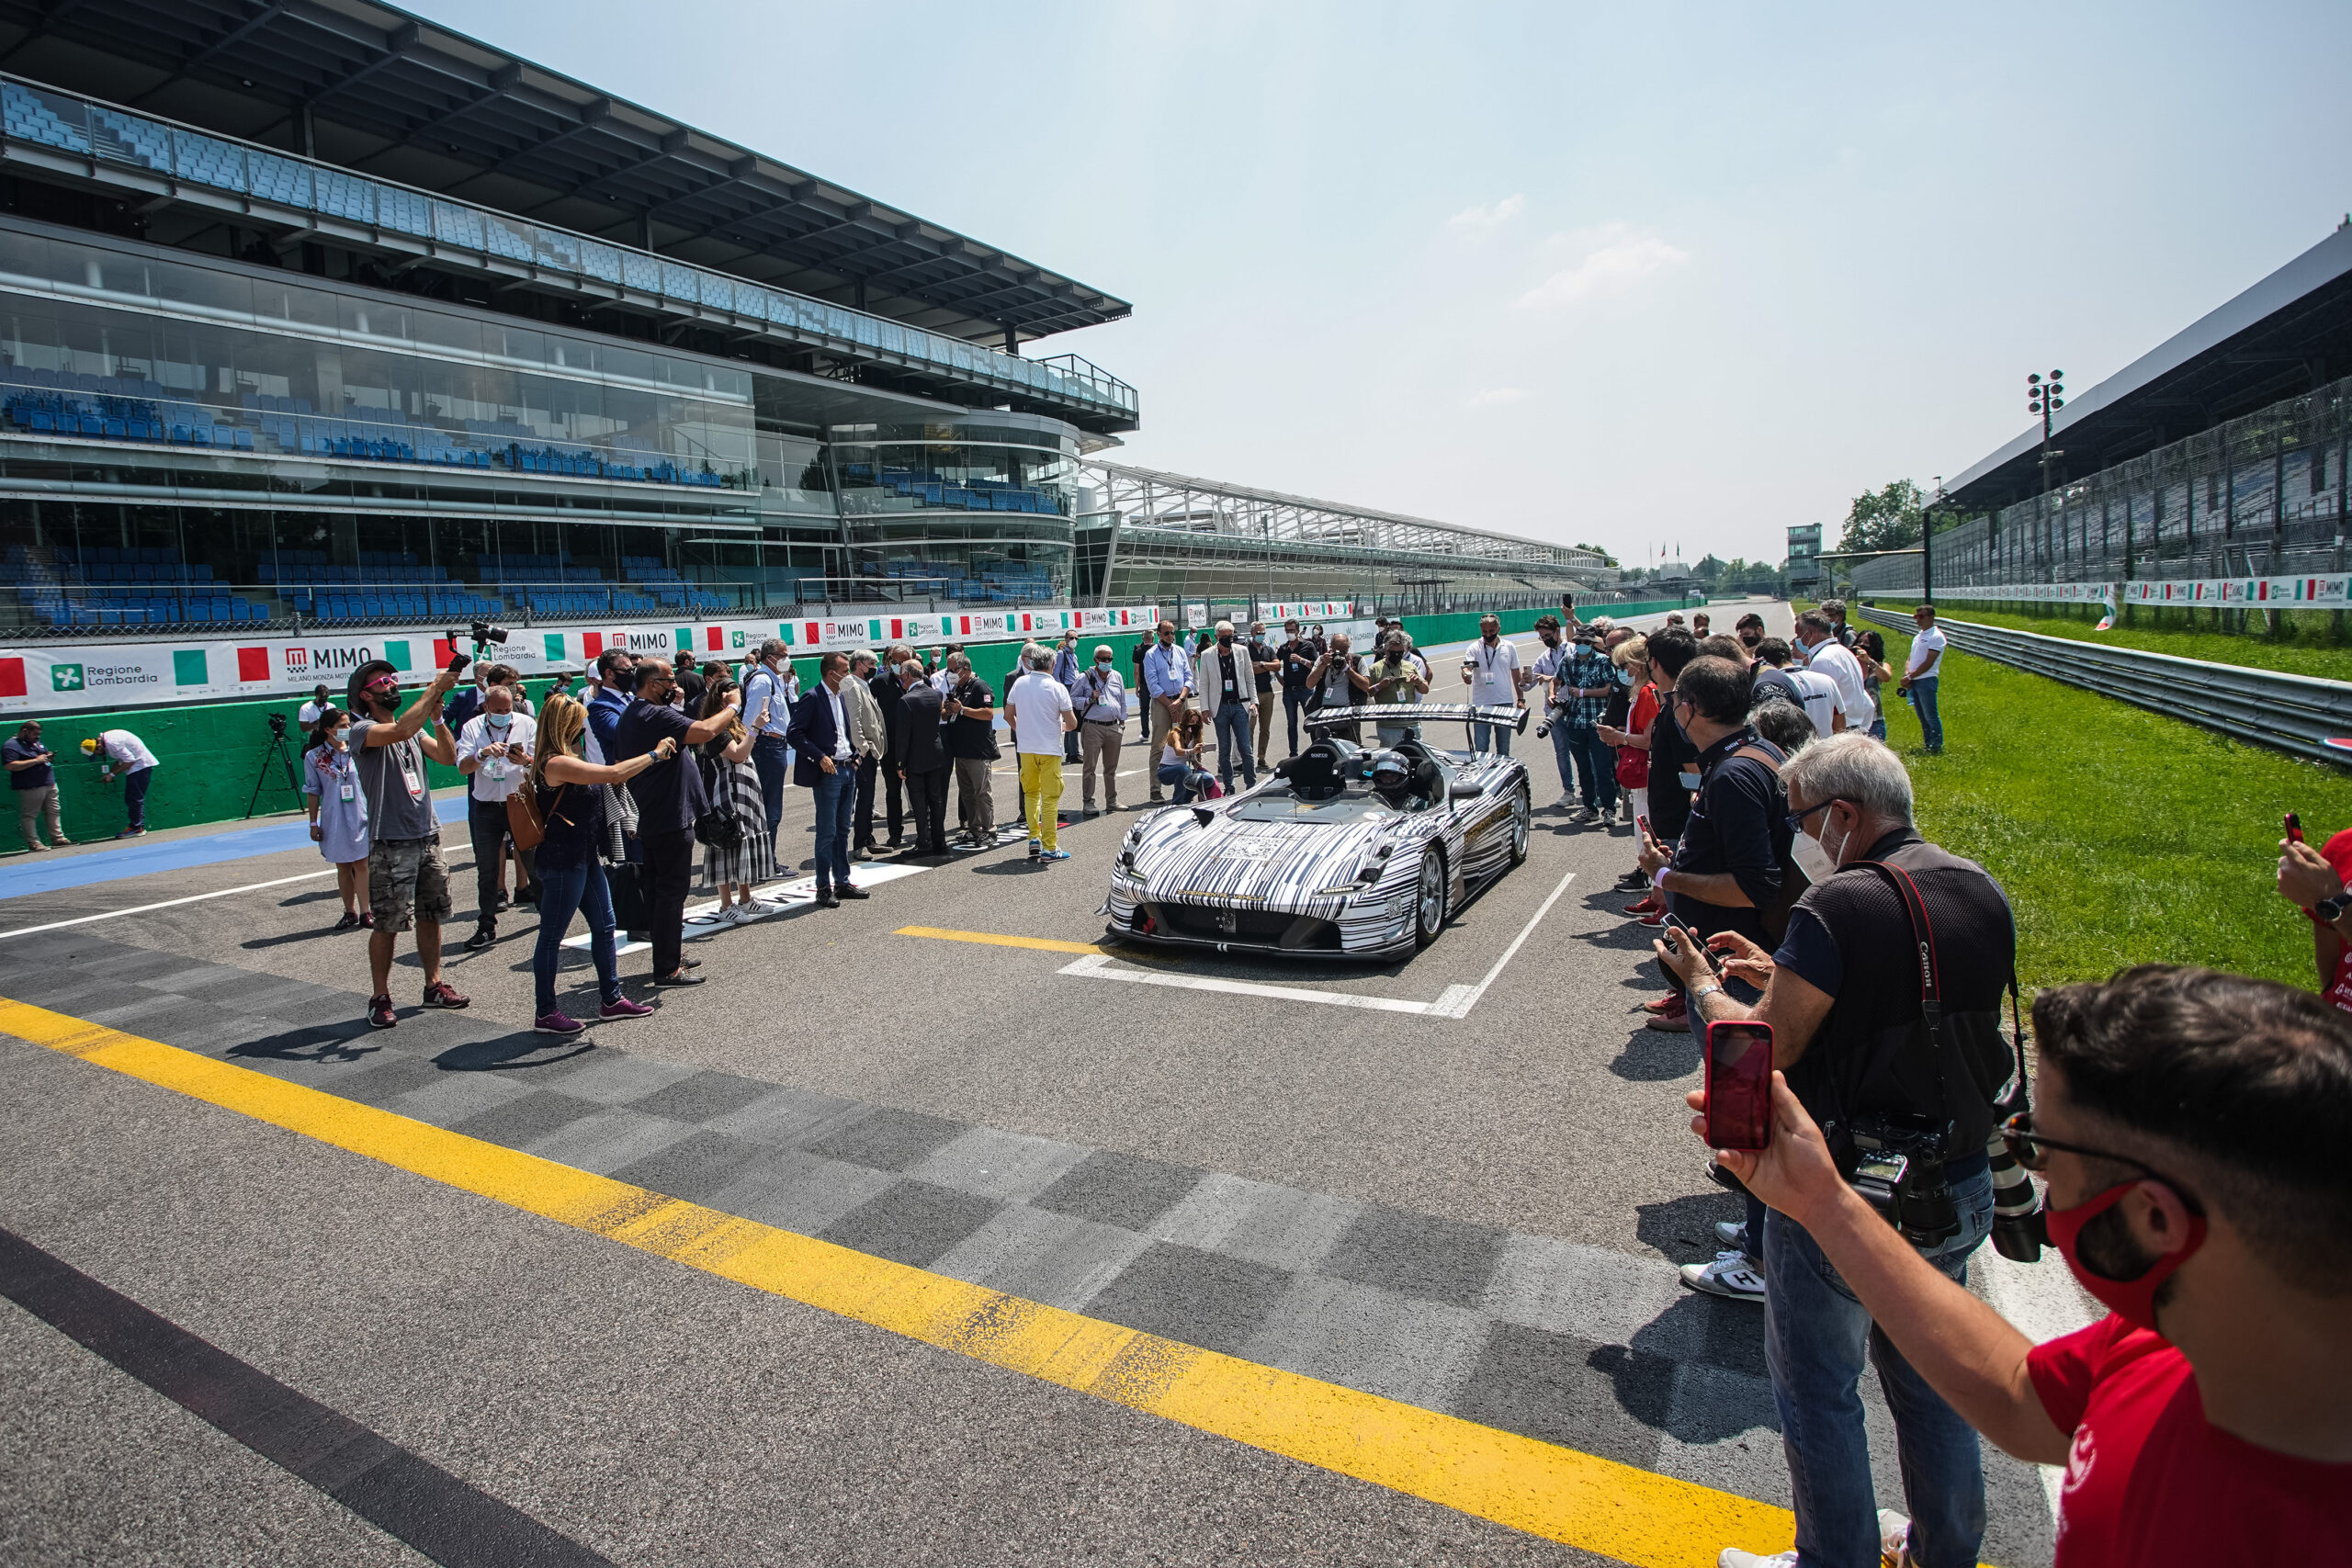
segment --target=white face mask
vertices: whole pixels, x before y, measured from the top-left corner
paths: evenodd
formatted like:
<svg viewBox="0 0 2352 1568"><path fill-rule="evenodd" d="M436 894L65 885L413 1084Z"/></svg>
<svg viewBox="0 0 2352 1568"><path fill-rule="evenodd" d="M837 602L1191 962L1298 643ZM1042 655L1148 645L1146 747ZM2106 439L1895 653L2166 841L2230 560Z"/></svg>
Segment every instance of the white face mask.
<svg viewBox="0 0 2352 1568"><path fill-rule="evenodd" d="M331 732L331 740L338 750L346 748L348 743L348 727L337 728Z"/></svg>
<svg viewBox="0 0 2352 1568"><path fill-rule="evenodd" d="M1836 850L1830 850L1809 832L1800 832L1792 841L1792 857L1811 882L1816 884L1828 880L1838 868L1838 862L1851 837L1850 831L1844 836Z"/></svg>

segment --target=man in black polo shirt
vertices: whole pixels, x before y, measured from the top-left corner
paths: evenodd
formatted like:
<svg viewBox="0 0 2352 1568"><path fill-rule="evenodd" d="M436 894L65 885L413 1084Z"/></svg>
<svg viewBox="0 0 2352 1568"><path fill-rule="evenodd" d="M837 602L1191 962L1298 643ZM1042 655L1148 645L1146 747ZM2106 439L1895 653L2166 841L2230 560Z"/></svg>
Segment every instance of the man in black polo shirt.
<svg viewBox="0 0 2352 1568"><path fill-rule="evenodd" d="M1677 844L1671 852L1655 841L1643 845L1639 864L1668 900L1670 912L1703 937L1734 931L1755 941L1766 937L1765 912L1781 907L1782 862L1790 842L1784 796L1776 773L1782 755L1747 725L1753 684L1748 672L1726 659L1702 655L1683 667L1669 700L1682 732L1698 754L1692 763L1702 782ZM1671 1032L1690 1030L1687 1006L1671 1004L1652 1013L1648 1027Z"/></svg>
<svg viewBox="0 0 2352 1568"><path fill-rule="evenodd" d="M676 753L638 773L628 784L638 808L645 897L648 904L655 984L664 986L695 985L702 979L689 974L682 953L684 907L693 873L695 821L708 806L695 749L729 729L738 710L731 701L708 718L690 722L684 713L670 705L680 685L668 660L649 658L635 664L636 695L615 724L606 761L615 763L651 752L662 738L676 740Z"/></svg>
<svg viewBox="0 0 2352 1568"><path fill-rule="evenodd" d="M1289 756L1298 755L1301 717L1312 694L1307 677L1320 654L1313 641L1303 636L1300 623L1295 619L1284 622L1285 639L1275 650L1288 738Z"/></svg>
<svg viewBox="0 0 2352 1568"><path fill-rule="evenodd" d="M1775 1065L1849 1171L1854 1120L1873 1113L1905 1113L1944 1127L1944 1169L1958 1228L1946 1239L1917 1249L1955 1281L1990 1229L1994 1203L1985 1145L2003 1112L1995 1108L2016 1061L1999 1032L2001 994L2014 982L2015 931L2007 899L1983 868L1927 842L1913 826L1911 784L1897 756L1865 733L1849 731L1807 745L1782 770L1791 820L1799 824L1796 860L1812 879L1775 953L1733 932L1711 940L1733 976L1764 986L1752 1007L1734 1000L1679 942L1658 942L1659 960L1685 981L1700 1022L1755 1017L1772 1025ZM1910 1515L1908 1560L1925 1564L1974 1564L1986 1514L1977 1440L1971 1429L1883 1337L1801 1225L1773 1212L1761 1237L1770 1367L1792 1477L1799 1551L1808 1562L1863 1562L1881 1543L1858 1383L1867 1350L1894 1410ZM1912 878L1929 920L1943 1020L1936 1035L1925 1029L1914 928L1891 874L1866 862L1894 866Z"/></svg>

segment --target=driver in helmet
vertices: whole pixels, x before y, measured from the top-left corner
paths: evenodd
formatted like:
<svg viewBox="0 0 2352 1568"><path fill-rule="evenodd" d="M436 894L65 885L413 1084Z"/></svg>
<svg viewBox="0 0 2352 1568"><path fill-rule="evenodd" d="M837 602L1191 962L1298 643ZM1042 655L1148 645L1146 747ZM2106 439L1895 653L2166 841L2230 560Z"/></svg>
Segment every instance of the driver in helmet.
<svg viewBox="0 0 2352 1568"><path fill-rule="evenodd" d="M1429 802L1418 788L1417 770L1413 760L1396 749L1384 749L1372 754L1367 765L1367 776L1374 791L1385 804L1395 809L1409 812L1426 809Z"/></svg>

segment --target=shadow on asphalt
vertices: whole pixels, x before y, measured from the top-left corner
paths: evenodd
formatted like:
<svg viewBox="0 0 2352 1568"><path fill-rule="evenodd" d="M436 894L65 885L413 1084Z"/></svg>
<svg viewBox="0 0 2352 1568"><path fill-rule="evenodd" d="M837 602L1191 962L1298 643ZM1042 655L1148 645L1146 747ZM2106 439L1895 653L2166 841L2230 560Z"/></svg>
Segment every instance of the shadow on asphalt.
<svg viewBox="0 0 2352 1568"><path fill-rule="evenodd" d="M1648 1029L1645 1024L1637 1027L1619 1056L1610 1063L1609 1071L1623 1079L1634 1082L1662 1082L1677 1080L1697 1071L1701 1064L1700 1043L1696 1033Z"/></svg>
<svg viewBox="0 0 2352 1568"><path fill-rule="evenodd" d="M470 1042L451 1047L432 1058L433 1065L445 1070L469 1072L528 1069L557 1065L596 1048L586 1037L543 1037L527 1031L518 1031L486 1041Z"/></svg>
<svg viewBox="0 0 2352 1568"><path fill-rule="evenodd" d="M380 1053L380 1047L356 1048L355 1043L369 1032L363 1019L336 1023L304 1026L232 1046L224 1054L231 1058L257 1058L313 1065L327 1065L356 1061Z"/></svg>
<svg viewBox="0 0 2352 1568"><path fill-rule="evenodd" d="M1689 1142L1692 1179L1705 1184L1705 1190L1662 1202L1639 1205L1635 1238L1672 1261L1679 1263L1710 1262L1720 1249L1711 1229L1715 1221L1739 1221L1745 1217L1745 1204L1737 1195L1718 1188L1705 1176L1706 1151L1692 1138Z"/></svg>

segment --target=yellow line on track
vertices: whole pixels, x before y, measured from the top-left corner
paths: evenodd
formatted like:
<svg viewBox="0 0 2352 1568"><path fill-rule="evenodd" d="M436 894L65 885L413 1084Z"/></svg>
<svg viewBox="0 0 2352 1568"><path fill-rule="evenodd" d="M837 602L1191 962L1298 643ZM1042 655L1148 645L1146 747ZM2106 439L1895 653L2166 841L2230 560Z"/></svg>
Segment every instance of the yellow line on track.
<svg viewBox="0 0 2352 1568"><path fill-rule="evenodd" d="M1314 1465L1645 1568L1708 1568L1724 1545L1769 1553L1793 1538L1793 1516L1778 1507L1354 1390L1158 1337L702 1207L186 1051L1 998L0 1032L720 1278Z"/></svg>
<svg viewBox="0 0 2352 1568"><path fill-rule="evenodd" d="M894 934L999 946L1032 949L1051 952L1087 954L1115 951L1103 943L1023 937L922 926L899 928Z"/></svg>

